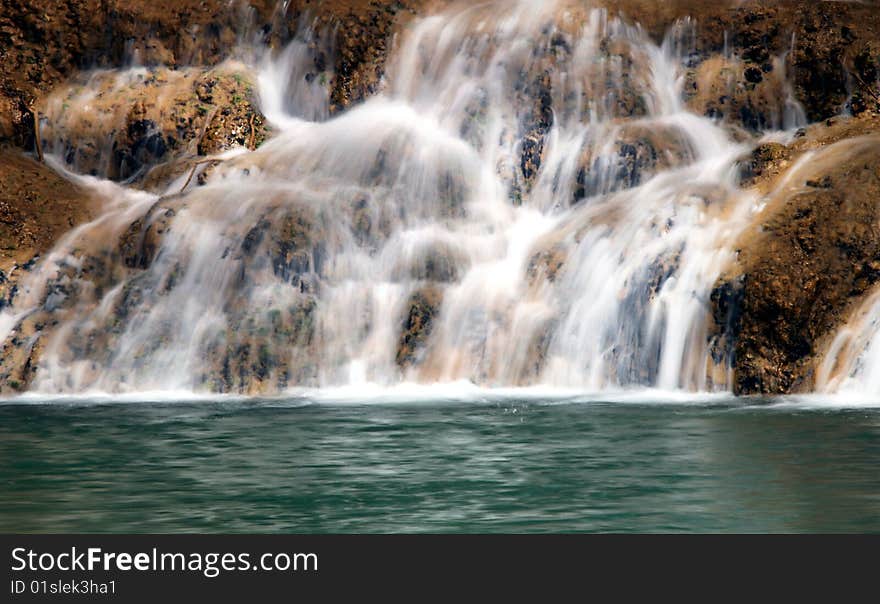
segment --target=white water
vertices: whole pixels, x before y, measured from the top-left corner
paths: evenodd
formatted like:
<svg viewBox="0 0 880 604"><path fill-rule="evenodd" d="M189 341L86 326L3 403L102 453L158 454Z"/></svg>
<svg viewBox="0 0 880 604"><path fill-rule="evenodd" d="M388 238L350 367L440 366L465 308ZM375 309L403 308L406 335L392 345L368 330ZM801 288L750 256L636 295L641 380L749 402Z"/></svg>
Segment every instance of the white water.
<svg viewBox="0 0 880 604"><path fill-rule="evenodd" d="M880 393L880 292L876 292L863 302L848 324L842 327L835 336L830 345L819 368L816 383L817 391L827 393L838 393L849 398L865 398L875 401Z"/></svg>
<svg viewBox="0 0 880 604"><path fill-rule="evenodd" d="M610 19L597 9L582 19L551 2L487 3L416 21L390 60L384 92L330 120L326 90L303 78L309 47L300 39L276 57L259 61L261 107L276 129L273 139L254 152L230 154L204 185L175 196L183 182L172 183L165 198L113 188L105 216L68 237L23 286L24 294L0 316L0 341L12 336L27 316L45 312L60 325L44 335L44 350L31 390L42 393L182 391L276 392L299 387L385 387L403 383L471 383L484 387L541 386L611 392L634 387L692 391L729 390L727 366L711 360L708 317L710 289L732 258L735 239L756 211L757 200L736 186L736 160L744 151L716 123L687 111L682 102L683 64L694 24L682 21L659 48L639 29ZM174 214L153 261L144 271L123 269L108 283L88 284L88 272L65 270L119 235L156 201ZM431 331L406 365L398 363L398 350L411 296L420 291L439 301ZM541 167L529 182L522 172L523 145L535 133L536 113L544 112ZM45 307L64 279L80 282L77 300ZM654 160L633 167L626 159L644 151L644 140L653 141ZM539 260L549 256L562 265L550 270Z"/></svg>

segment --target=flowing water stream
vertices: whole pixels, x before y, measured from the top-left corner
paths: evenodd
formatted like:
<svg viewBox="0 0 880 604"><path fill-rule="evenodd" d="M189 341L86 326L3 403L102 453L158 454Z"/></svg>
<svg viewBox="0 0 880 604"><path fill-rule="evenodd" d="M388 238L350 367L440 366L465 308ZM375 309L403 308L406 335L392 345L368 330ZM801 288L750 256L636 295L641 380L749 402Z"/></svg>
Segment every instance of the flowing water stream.
<svg viewBox="0 0 880 604"><path fill-rule="evenodd" d="M396 39L380 94L330 119L329 73L310 74L321 37L306 26L283 51L246 47L244 68L258 85L261 108L274 129L271 139L256 150L235 149L198 168L204 186L181 175L159 196L95 177L71 175L104 201L102 216L70 233L21 285L15 304L0 314L0 341L25 336L42 351L31 390L46 394L157 391L279 393L293 388L468 382L485 387L545 386L595 391L643 388L697 392L731 390L730 358L711 329L709 297L718 278L735 258L735 241L762 207L757 194L738 186L738 162L751 145L736 142L722 125L685 108L683 82L698 24L681 19L658 46L640 27L562 2L473 4L415 20ZM129 85L145 68L96 73L74 102L87 110L96 89L115 90ZM805 120L790 92L781 98L773 127L783 138ZM121 260L115 243L132 234L149 254ZM60 114L46 147L63 155L65 134ZM52 165L67 170L58 154Z"/></svg>
<svg viewBox="0 0 880 604"><path fill-rule="evenodd" d="M709 289L730 255L729 242L745 224L753 201L736 190L733 163L742 150L713 124L682 109L679 73L688 26L685 22L658 48L639 29L611 20L600 9L566 32L566 14L546 2L538 12L527 2L501 10L490 4L423 19L411 28L391 62L384 93L328 122L326 91L303 80L309 45L297 39L281 54L263 59L258 75L262 105L278 134L259 150L224 162L203 188L190 187L178 204L152 265L67 313L47 346L34 386L37 391L204 389L219 363L212 350L253 345L267 360L262 381L316 386L468 380L495 387L536 383L597 389L633 385L694 389L707 388L706 302ZM59 245L3 320L6 333L39 305L53 312L61 297L50 285L88 242L114 228L117 234L156 198L116 188L106 215ZM399 363L400 326L409 299L422 291L435 318L427 341L406 364ZM624 167L620 150L630 133L661 133L657 163L670 165L651 178L637 162ZM113 332L111 349L82 354L82 333ZM524 141L544 152L540 167L528 167ZM138 302L120 321L117 298L134 293ZM628 101L641 110L630 120L617 107ZM290 332L282 341L263 334L282 325ZM550 276L540 262L546 257L563 265Z"/></svg>

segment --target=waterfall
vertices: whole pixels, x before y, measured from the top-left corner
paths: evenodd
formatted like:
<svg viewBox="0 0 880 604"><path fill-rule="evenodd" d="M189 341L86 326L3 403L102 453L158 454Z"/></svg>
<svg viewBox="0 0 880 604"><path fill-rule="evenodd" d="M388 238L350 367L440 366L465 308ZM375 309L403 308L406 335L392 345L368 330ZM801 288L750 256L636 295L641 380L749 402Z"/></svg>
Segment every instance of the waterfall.
<svg viewBox="0 0 880 604"><path fill-rule="evenodd" d="M659 46L640 28L610 17L605 10L524 2L479 4L417 19L396 41L379 94L331 118L327 82L306 75L314 47L302 34L280 53L258 52L249 68L258 83L263 112L274 128L272 139L253 151L239 150L219 156L199 186L177 178L163 194L146 193L90 177L71 175L106 200L104 215L67 236L21 286L22 295L0 315L0 341L25 335L42 351L31 389L42 392L173 390L268 393L299 387L467 380L486 387L545 385L593 390L648 387L697 391L730 389L729 361L713 353L709 299L714 283L735 257L734 242L758 209L756 195L737 186L737 161L749 147L734 141L722 125L685 108L682 87L696 24L680 20ZM136 73L115 74L110 86L122 86Z"/></svg>
<svg viewBox="0 0 880 604"><path fill-rule="evenodd" d="M880 292L875 291L860 304L849 321L836 332L828 345L823 358L817 370L816 391L824 393L839 393L851 398L876 397L880 392Z"/></svg>

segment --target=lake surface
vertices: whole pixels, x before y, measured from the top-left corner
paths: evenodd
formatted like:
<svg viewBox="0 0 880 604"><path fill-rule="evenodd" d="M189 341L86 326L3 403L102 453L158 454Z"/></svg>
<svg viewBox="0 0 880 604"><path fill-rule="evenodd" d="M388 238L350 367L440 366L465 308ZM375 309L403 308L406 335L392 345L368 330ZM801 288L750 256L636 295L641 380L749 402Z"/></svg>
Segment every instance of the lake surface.
<svg viewBox="0 0 880 604"><path fill-rule="evenodd" d="M519 396L515 393L464 400L357 399L356 395L336 401L306 396L269 400L115 402L111 399L7 402L0 407L0 532L776 532L880 532L880 408L812 400L775 403L722 399L656 401L631 395L612 401L595 398Z"/></svg>

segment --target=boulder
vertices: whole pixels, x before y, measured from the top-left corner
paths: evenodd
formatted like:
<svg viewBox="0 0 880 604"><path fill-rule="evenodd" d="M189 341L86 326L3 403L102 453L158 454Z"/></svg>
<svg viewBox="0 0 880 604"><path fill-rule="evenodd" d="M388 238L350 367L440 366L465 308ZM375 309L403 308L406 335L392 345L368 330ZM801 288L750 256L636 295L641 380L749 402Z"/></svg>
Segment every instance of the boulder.
<svg viewBox="0 0 880 604"><path fill-rule="evenodd" d="M732 368L734 391L738 394L782 394L811 390L824 339L845 322L859 302L880 279L880 168L880 135L843 140L826 147L794 174L784 172L775 178L788 178L788 186L770 187L765 209L738 243L738 260L716 285L711 297L716 333L715 360L725 358Z"/></svg>

